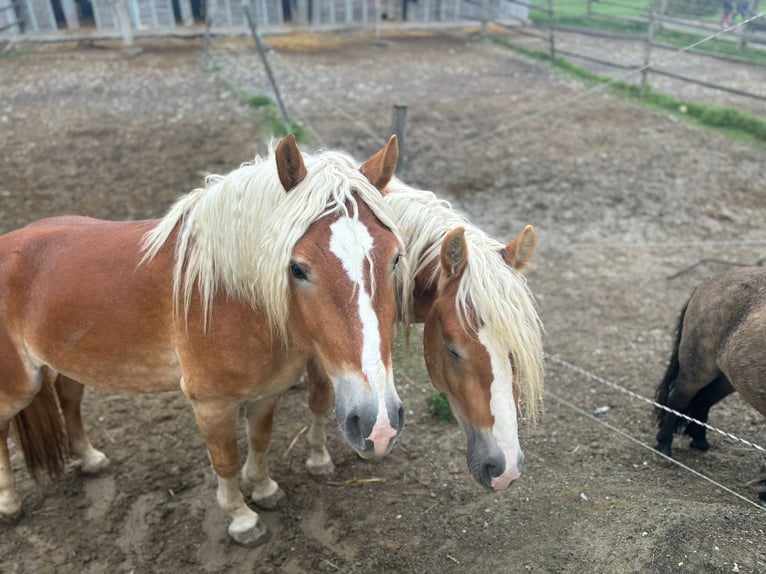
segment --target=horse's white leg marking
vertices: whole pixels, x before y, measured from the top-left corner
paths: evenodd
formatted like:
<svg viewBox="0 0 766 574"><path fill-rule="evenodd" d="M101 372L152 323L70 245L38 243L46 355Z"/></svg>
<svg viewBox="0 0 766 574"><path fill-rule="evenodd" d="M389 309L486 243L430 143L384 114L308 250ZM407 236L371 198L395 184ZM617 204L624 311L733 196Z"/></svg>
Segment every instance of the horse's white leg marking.
<svg viewBox="0 0 766 574"><path fill-rule="evenodd" d="M340 260L348 276L357 286L358 311L362 326L362 367L372 391L377 398L378 404L377 418L371 433L366 439L374 443L375 454L379 456L386 453L390 441L397 433L390 423L385 398L386 388L392 381L381 357L379 323L372 305L371 297L366 288L364 280L364 264L368 259L373 246L373 239L366 227L357 219L341 216L331 227L330 249Z"/></svg>
<svg viewBox="0 0 766 574"><path fill-rule="evenodd" d="M317 476L328 475L334 473L334 465L330 455L326 448L325 419L324 414L313 413L312 422L308 432L308 441L310 448L309 456L306 462L306 466L310 474Z"/></svg>
<svg viewBox="0 0 766 574"><path fill-rule="evenodd" d="M487 333L486 328L481 328L478 333L479 340L488 352L492 366L493 378L490 388L490 409L494 419L492 433L504 455L506 464L504 472L499 476L492 478L492 485L495 490L503 490L520 476L519 462L524 458L519 444L517 415L513 393L513 371L509 360L507 350L500 349L493 337Z"/></svg>
<svg viewBox="0 0 766 574"><path fill-rule="evenodd" d="M227 530L230 536L237 542L245 546L250 546L260 541L265 531L265 527L261 524L259 529L259 516L245 504L244 498L239 488L237 478L226 479L218 476L218 486L216 495L219 505L231 520Z"/></svg>
<svg viewBox="0 0 766 574"><path fill-rule="evenodd" d="M21 499L17 493L15 487L15 480L11 464L7 442L9 431L9 421L0 423L0 518L13 520L20 515L22 506Z"/></svg>
<svg viewBox="0 0 766 574"><path fill-rule="evenodd" d="M81 471L86 474L97 474L106 468L110 465L110 461L104 453L94 448L86 435L83 440L74 440L70 438L70 448L72 453L81 459Z"/></svg>
<svg viewBox="0 0 766 574"><path fill-rule="evenodd" d="M252 489L250 498L260 506L268 509L276 507L280 500L284 498L284 493L276 482L269 475L268 453L265 451L259 452L249 449L245 465L242 472L243 483Z"/></svg>

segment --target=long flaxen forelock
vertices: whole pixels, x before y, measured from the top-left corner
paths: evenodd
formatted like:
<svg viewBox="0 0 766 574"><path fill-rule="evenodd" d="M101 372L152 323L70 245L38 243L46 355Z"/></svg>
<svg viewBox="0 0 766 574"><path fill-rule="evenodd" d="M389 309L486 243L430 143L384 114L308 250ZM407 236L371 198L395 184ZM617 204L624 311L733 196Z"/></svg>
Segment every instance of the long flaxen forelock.
<svg viewBox="0 0 766 574"><path fill-rule="evenodd" d="M341 212L352 217L358 217L357 201L365 203L381 223L394 233L403 252L404 246L392 214L381 195L360 172L353 159L343 152L325 151L314 155L303 155L308 172L304 180L287 193L280 184L274 159L258 157L225 176L216 175L207 177L205 188L196 190L178 200L168 213L144 238L145 261L155 256L178 227L173 275L173 289L177 313L187 315L194 292L197 287L206 323L209 318L216 293L220 290L264 311L274 334L286 343L290 296L288 268L294 246L312 224L322 218ZM409 275L406 259L399 272L403 277L396 283L400 290L399 305L408 305Z"/></svg>
<svg viewBox="0 0 766 574"><path fill-rule="evenodd" d="M534 422L543 402L543 377L542 326L524 276L506 264L501 255L504 245L487 235L454 210L448 202L440 199L432 192L414 189L396 179L389 184L386 200L395 213L409 253L412 278L433 264L440 256L442 238L455 227L464 227L468 251L467 264L459 285L456 300L456 313L464 329L476 332L482 325L511 356L517 381L528 408L526 418ZM439 268L436 264L432 281L436 280Z"/></svg>

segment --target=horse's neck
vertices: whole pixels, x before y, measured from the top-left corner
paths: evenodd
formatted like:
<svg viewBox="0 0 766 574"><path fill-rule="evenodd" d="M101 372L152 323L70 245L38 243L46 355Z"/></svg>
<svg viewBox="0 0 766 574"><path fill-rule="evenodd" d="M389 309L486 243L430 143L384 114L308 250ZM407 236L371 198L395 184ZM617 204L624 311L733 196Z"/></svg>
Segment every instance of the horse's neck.
<svg viewBox="0 0 766 574"><path fill-rule="evenodd" d="M434 260L422 270L415 278L413 290L412 305L412 315L411 320L415 323L424 323L436 297L439 276L434 274L439 264L438 260Z"/></svg>

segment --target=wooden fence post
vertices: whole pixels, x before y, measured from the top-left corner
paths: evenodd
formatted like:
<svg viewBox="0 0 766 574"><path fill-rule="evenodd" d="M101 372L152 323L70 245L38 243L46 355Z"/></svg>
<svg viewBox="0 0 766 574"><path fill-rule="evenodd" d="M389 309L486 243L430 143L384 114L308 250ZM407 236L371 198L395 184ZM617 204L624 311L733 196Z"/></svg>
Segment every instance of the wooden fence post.
<svg viewBox="0 0 766 574"><path fill-rule="evenodd" d="M555 63L556 56L555 51L554 29L555 25L554 21L554 17L553 0L548 0L548 21L549 43L549 48L551 61Z"/></svg>
<svg viewBox="0 0 766 574"><path fill-rule="evenodd" d="M397 171L404 172L407 166L407 151L405 133L407 110L407 105L394 104L392 116L392 133L397 136L399 151L399 157Z"/></svg>
<svg viewBox="0 0 766 574"><path fill-rule="evenodd" d="M644 54L644 61L641 74L640 97L644 98L646 93L649 69L651 60L651 54L653 42L654 26L655 19L654 16L655 12L652 8L649 13L648 28Z"/></svg>
<svg viewBox="0 0 766 574"><path fill-rule="evenodd" d="M658 22L655 31L656 32L662 33L663 29L663 21L667 11L668 4L668 0L660 0L659 7L659 11L657 17Z"/></svg>

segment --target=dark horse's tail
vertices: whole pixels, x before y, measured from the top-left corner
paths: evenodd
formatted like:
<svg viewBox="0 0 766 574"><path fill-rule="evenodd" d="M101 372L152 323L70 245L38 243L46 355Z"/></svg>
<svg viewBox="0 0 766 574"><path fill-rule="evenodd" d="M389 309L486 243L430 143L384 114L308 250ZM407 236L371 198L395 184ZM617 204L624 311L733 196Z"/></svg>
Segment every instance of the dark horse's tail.
<svg viewBox="0 0 766 574"><path fill-rule="evenodd" d="M42 468L51 478L62 474L69 456L68 439L62 423L57 396L54 386L55 375L45 370L40 390L29 405L14 417L13 424L18 444L23 452L27 468L33 479L37 482L39 472Z"/></svg>
<svg viewBox="0 0 766 574"><path fill-rule="evenodd" d="M686 301L679 315L677 323L675 339L671 356L664 376L656 391L656 402L662 405L666 405L671 391L680 371L679 358L679 349L682 336L683 326L686 312L689 304L689 300ZM666 417L671 414L667 411L655 406L655 413L659 426L662 427ZM678 418L678 426L682 425L686 420Z"/></svg>

